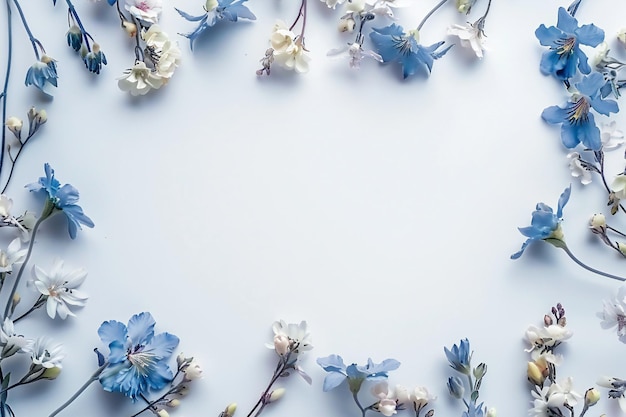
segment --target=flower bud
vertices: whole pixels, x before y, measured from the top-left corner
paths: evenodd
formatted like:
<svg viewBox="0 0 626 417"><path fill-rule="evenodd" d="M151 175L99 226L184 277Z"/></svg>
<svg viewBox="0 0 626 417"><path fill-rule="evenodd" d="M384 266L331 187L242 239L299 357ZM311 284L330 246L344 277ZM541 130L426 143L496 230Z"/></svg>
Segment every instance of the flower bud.
<svg viewBox="0 0 626 417"><path fill-rule="evenodd" d="M541 369L536 362L528 362L527 369L527 374L529 381L538 386L542 386L545 380L545 377Z"/></svg>
<svg viewBox="0 0 626 417"><path fill-rule="evenodd" d="M595 233L604 234L606 231L607 224L606 223L606 219L604 215L602 214L594 214L591 219L590 222L590 229Z"/></svg>
<svg viewBox="0 0 626 417"><path fill-rule="evenodd" d="M180 405L180 400L178 399L173 399L167 402L167 406L172 407L176 407Z"/></svg>
<svg viewBox="0 0 626 417"><path fill-rule="evenodd" d="M544 314L544 324L546 327L551 325L553 324L553 320L551 316L546 314L545 316Z"/></svg>
<svg viewBox="0 0 626 417"><path fill-rule="evenodd" d="M626 47L626 28L621 28L617 34L617 38L620 43L624 46Z"/></svg>
<svg viewBox="0 0 626 417"><path fill-rule="evenodd" d="M397 414L396 407L397 405L395 400L391 399L381 399L375 408L383 415L387 417L389 417L395 414Z"/></svg>
<svg viewBox="0 0 626 417"><path fill-rule="evenodd" d="M205 4L205 9L208 13L209 12L213 10L218 7L219 4L217 0L207 0Z"/></svg>
<svg viewBox="0 0 626 417"><path fill-rule="evenodd" d="M277 401L285 395L286 389L284 388L279 388L275 390L274 390L267 396L266 403L271 403Z"/></svg>
<svg viewBox="0 0 626 417"><path fill-rule="evenodd" d="M350 18L343 18L339 20L338 27L339 32L353 32L355 26L355 22L354 19Z"/></svg>
<svg viewBox="0 0 626 417"><path fill-rule="evenodd" d="M460 378L456 376L455 376L448 378L447 386L449 390L449 393L454 397L458 399L462 399L465 391Z"/></svg>
<svg viewBox="0 0 626 417"><path fill-rule="evenodd" d="M137 32L137 26L133 23L129 21L125 20L122 22L122 26L128 36L132 38L136 36Z"/></svg>
<svg viewBox="0 0 626 417"><path fill-rule="evenodd" d="M46 369L40 377L42 379L47 379L51 380L56 379L61 372L61 368L55 366L50 368L46 368Z"/></svg>
<svg viewBox="0 0 626 417"><path fill-rule="evenodd" d="M21 132L23 125L23 121L15 116L12 116L7 119L5 124L8 129L13 133L18 140L21 138Z"/></svg>
<svg viewBox="0 0 626 417"><path fill-rule="evenodd" d="M477 0L457 0L456 3L456 7L459 13L461 13L468 14L476 1Z"/></svg>
<svg viewBox="0 0 626 417"><path fill-rule="evenodd" d="M289 338L284 335L278 334L274 337L274 346L275 350L278 355L282 356L289 352L290 344Z"/></svg>
<svg viewBox="0 0 626 417"><path fill-rule="evenodd" d="M597 389L593 388L591 388L586 391L584 399L585 403L585 405L589 407L595 405L600 399L600 393Z"/></svg>
<svg viewBox="0 0 626 417"><path fill-rule="evenodd" d="M155 414L159 417L169 417L169 413L164 409L161 409Z"/></svg>
<svg viewBox="0 0 626 417"><path fill-rule="evenodd" d="M407 403L410 401L410 394L407 388L403 386L399 385L396 385L395 390L395 395L398 402L402 404Z"/></svg>
<svg viewBox="0 0 626 417"><path fill-rule="evenodd" d="M37 113L37 114L35 118L35 122L40 125L46 123L47 121L47 112L43 109Z"/></svg>
<svg viewBox="0 0 626 417"><path fill-rule="evenodd" d="M626 244L625 244L621 242L617 242L617 245L619 250L622 255L626 256Z"/></svg>
<svg viewBox="0 0 626 417"><path fill-rule="evenodd" d="M229 404L225 410L225 417L232 417L236 411L237 405L236 403L231 403L230 406Z"/></svg>
<svg viewBox="0 0 626 417"><path fill-rule="evenodd" d="M487 365L484 363L480 363L473 371L474 377L478 380L480 380L486 374L487 370Z"/></svg>
<svg viewBox="0 0 626 417"><path fill-rule="evenodd" d="M497 413L496 414L496 409L493 407L492 407L487 410L486 417L496 417Z"/></svg>

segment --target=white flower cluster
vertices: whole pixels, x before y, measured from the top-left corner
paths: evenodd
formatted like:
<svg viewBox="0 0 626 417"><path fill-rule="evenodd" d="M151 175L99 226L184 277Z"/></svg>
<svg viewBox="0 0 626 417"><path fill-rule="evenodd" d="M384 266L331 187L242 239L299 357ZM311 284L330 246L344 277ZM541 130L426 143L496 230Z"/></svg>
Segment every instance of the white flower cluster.
<svg viewBox="0 0 626 417"><path fill-rule="evenodd" d="M417 387L410 391L405 386L397 385L394 390L390 390L387 380L373 386L371 392L378 400L374 408L383 415L387 417L397 414L397 410L406 409L421 410L431 403L436 400L436 396L431 395L425 387ZM433 410L425 415L432 414Z"/></svg>
<svg viewBox="0 0 626 417"><path fill-rule="evenodd" d="M167 33L163 32L158 24L152 24L148 30L142 30L141 36L145 43L145 53L152 65L150 67L146 64L146 60L136 60L135 64L132 69L127 70L123 76L118 78L118 85L121 90L129 92L133 96L143 95L147 94L150 90L158 89L167 83L180 63L181 53L177 43L169 39Z"/></svg>
<svg viewBox="0 0 626 417"><path fill-rule="evenodd" d="M298 73L303 73L308 72L310 58L306 49L305 49L303 37L297 35L291 30L287 26L283 21L278 21L274 26L270 38L270 43L272 51L272 62L276 62L280 66L289 70L293 70Z"/></svg>

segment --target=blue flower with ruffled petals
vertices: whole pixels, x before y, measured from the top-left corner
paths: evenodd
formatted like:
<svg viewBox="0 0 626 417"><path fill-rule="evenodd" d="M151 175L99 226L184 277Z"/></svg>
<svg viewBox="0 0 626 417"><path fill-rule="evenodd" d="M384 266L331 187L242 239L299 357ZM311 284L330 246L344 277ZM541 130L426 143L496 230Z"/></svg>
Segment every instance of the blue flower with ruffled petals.
<svg viewBox="0 0 626 417"><path fill-rule="evenodd" d="M558 19L557 26L546 27L542 23L534 33L542 46L549 46L549 50L543 53L540 65L541 72L546 75L553 74L558 80L567 80L576 74L576 66L584 74L589 74L591 69L588 63L588 59L584 52L580 49L579 44L597 47L604 39L604 31L592 24L578 26L578 21L561 6L558 12Z"/></svg>
<svg viewBox="0 0 626 417"><path fill-rule="evenodd" d="M377 53L382 57L384 63L396 61L400 63L403 69L403 77L406 78L411 75L415 74L418 68L425 66L430 74L434 61L444 56L451 47L451 45L440 51L436 51L444 44L444 40L429 46L423 46L418 43L419 31L410 31L405 33L402 27L394 23L389 26L381 28L373 28L370 37L376 48Z"/></svg>
<svg viewBox="0 0 626 417"><path fill-rule="evenodd" d="M511 259L518 259L523 253L528 245L532 242L549 238L553 238L558 240L562 240L562 233L560 226L564 205L568 202L571 192L571 185L563 191L559 198L557 211L555 214L551 207L543 203L538 203L535 210L532 214L531 226L517 229L528 238L523 244L520 250L511 256Z"/></svg>
<svg viewBox="0 0 626 417"><path fill-rule="evenodd" d="M155 321L149 312L143 312L132 317L127 326L120 322L113 320L105 322L100 326L98 333L103 343L108 346L110 353L106 361L107 365L99 376L99 380L105 390L112 392L119 392L135 400L141 395L147 393L150 389L158 390L166 386L172 379L173 375L167 363L180 340L177 336L167 333L154 334Z"/></svg>
<svg viewBox="0 0 626 417"><path fill-rule="evenodd" d="M400 362L394 359L387 359L377 365L369 358L367 365L362 365L352 364L348 366L345 365L341 356L335 354L322 358L318 358L316 362L329 374L324 378L323 388L324 392L329 391L339 386L347 378L352 392L358 392L363 381L368 380L379 380L388 378L388 372L396 369L400 366Z"/></svg>
<svg viewBox="0 0 626 417"><path fill-rule="evenodd" d="M590 112L591 107L602 115L619 112L617 102L609 99L605 100L601 98L601 89L605 83L604 78L600 73L594 73L584 78L575 85L579 92L573 94L571 99L565 107L552 106L545 109L542 113L542 119L551 124L561 124L561 138L564 146L571 149L582 143L587 149L599 150L602 145L600 132L595 123L594 115Z"/></svg>
<svg viewBox="0 0 626 417"><path fill-rule="evenodd" d="M36 62L28 69L25 80L25 86L33 85L45 94L49 96L51 95L46 89L47 83L57 88L57 79L58 77L56 64L55 60L45 55L40 60Z"/></svg>
<svg viewBox="0 0 626 417"><path fill-rule="evenodd" d="M94 223L89 217L85 215L81 207L77 204L79 200L79 193L77 189L68 183L61 186L59 181L54 177L54 171L48 163L44 164L45 177L40 177L38 182L25 185L31 191L35 191L44 190L48 196L48 200L54 208L63 212L66 216L68 220L68 231L71 238L75 239L78 229L82 229L81 224L91 228L94 227ZM47 215L51 215L50 211Z"/></svg>
<svg viewBox="0 0 626 417"><path fill-rule="evenodd" d="M454 344L451 349L444 347L444 351L449 362L451 367L462 374L469 375L471 371L470 361L471 359L471 355L469 342L467 338L461 340L459 345Z"/></svg>
<svg viewBox="0 0 626 417"><path fill-rule="evenodd" d="M205 7L206 13L198 16L191 15L179 9L175 8L178 13L184 18L189 21L195 22L199 22L198 26L192 32L181 35L189 39L190 43L190 48L193 50L194 41L206 30L222 20L236 22L240 19L256 20L256 17L243 3L248 0L209 0Z"/></svg>

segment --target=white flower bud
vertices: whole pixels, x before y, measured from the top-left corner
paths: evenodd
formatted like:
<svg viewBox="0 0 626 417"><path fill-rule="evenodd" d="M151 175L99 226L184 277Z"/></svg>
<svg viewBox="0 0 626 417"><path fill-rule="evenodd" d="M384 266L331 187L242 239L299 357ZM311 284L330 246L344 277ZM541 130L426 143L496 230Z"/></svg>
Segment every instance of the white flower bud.
<svg viewBox="0 0 626 417"><path fill-rule="evenodd" d="M156 413L158 417L169 417L169 413L164 409L161 409Z"/></svg>
<svg viewBox="0 0 626 417"><path fill-rule="evenodd" d="M266 403L271 403L277 401L285 395L286 389L284 388L279 388L271 392L267 399Z"/></svg>
<svg viewBox="0 0 626 417"><path fill-rule="evenodd" d="M277 334L274 338L274 346L275 350L278 355L282 356L289 352L290 344L290 342L287 336L281 334Z"/></svg>
<svg viewBox="0 0 626 417"><path fill-rule="evenodd" d="M626 256L626 244L619 242L617 243L619 251L624 255Z"/></svg>
<svg viewBox="0 0 626 417"><path fill-rule="evenodd" d="M6 126L16 137L19 140L21 136L21 132L23 125L23 121L15 116L12 116L7 119L5 124Z"/></svg>
<svg viewBox="0 0 626 417"><path fill-rule="evenodd" d="M192 358L191 360L185 368L183 372L184 372L185 376L184 375L185 380L189 381L199 379L202 377L202 370L199 364L196 360Z"/></svg>
<svg viewBox="0 0 626 417"><path fill-rule="evenodd" d="M218 5L219 5L217 0L207 0L205 4L205 9L208 13L218 7Z"/></svg>
<svg viewBox="0 0 626 417"><path fill-rule="evenodd" d="M180 405L180 400L178 399L173 399L169 401L168 400L167 405L169 407L176 407Z"/></svg>
<svg viewBox="0 0 626 417"><path fill-rule="evenodd" d="M589 388L586 392L584 397L585 405L589 406L593 406L594 405L600 400L600 393L597 389L593 388Z"/></svg>
<svg viewBox="0 0 626 417"><path fill-rule="evenodd" d="M626 47L626 28L621 28L617 34L617 38L620 43L625 47Z"/></svg>
<svg viewBox="0 0 626 417"><path fill-rule="evenodd" d="M486 417L496 417L497 413L496 414L496 409L493 407L492 407L487 410Z"/></svg>
<svg viewBox="0 0 626 417"><path fill-rule="evenodd" d="M395 414L397 414L396 407L396 401L392 399L384 399L380 400L377 406L378 411L383 415L387 417L389 417Z"/></svg>
<svg viewBox="0 0 626 417"><path fill-rule="evenodd" d="M606 219L604 215L602 214L594 214L591 219L590 222L590 227L594 233L597 233L604 234L606 230L607 225L606 224Z"/></svg>
<svg viewBox="0 0 626 417"><path fill-rule="evenodd" d="M400 385L396 385L395 390L395 395L398 402L402 404L407 403L410 401L410 395L408 389L405 387Z"/></svg>
<svg viewBox="0 0 626 417"><path fill-rule="evenodd" d="M133 23L129 21L125 20L122 22L122 26L125 31L128 35L128 36L132 38L136 36L137 32L137 26Z"/></svg>

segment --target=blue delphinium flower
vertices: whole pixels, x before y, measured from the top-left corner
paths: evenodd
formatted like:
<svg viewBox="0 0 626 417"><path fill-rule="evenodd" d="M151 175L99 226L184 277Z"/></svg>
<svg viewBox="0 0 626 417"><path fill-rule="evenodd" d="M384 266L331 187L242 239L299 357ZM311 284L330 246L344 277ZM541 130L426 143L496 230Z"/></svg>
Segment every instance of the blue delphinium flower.
<svg viewBox="0 0 626 417"><path fill-rule="evenodd" d="M451 45L440 51L436 50L443 45L444 41L439 42L429 46L423 46L418 43L419 34L417 30L411 31L405 33L402 27L394 23L389 26L381 28L373 28L370 37L376 48L377 52L385 63L397 61L402 65L404 78L414 74L424 64L430 74L434 60L438 59L444 56L451 47Z"/></svg>
<svg viewBox="0 0 626 417"><path fill-rule="evenodd" d="M112 392L119 392L135 400L142 394L146 394L151 389L157 390L162 388L172 380L173 375L167 363L180 340L177 336L167 333L154 334L155 321L149 312L143 312L132 317L127 326L120 322L113 320L104 322L99 328L98 333L103 343L108 346L110 353L106 361L107 365L99 376L99 380L105 390Z"/></svg>
<svg viewBox="0 0 626 417"><path fill-rule="evenodd" d="M57 87L57 79L58 77L56 64L55 60L45 55L43 55L40 60L36 62L28 69L25 80L25 86L33 85L47 95L51 95L45 88L47 84Z"/></svg>
<svg viewBox="0 0 626 417"><path fill-rule="evenodd" d="M189 21L200 23L193 32L180 35L187 37L190 42L190 47L193 51L193 44L197 37L201 35L206 29L213 26L221 20L226 20L234 22L241 18L255 21L256 17L243 3L248 0L207 0L204 8L206 13L198 16L194 16L187 13L176 8L176 11L184 18Z"/></svg>
<svg viewBox="0 0 626 417"><path fill-rule="evenodd" d="M59 181L55 178L53 170L47 162L44 166L45 177L40 177L38 182L25 185L31 191L45 190L47 194L50 210L44 209L42 216L50 216L56 210L62 211L66 215L68 222L68 229L70 237L74 240L78 229L82 229L81 224L90 227L94 227L94 223L89 217L85 215L81 207L77 204L79 199L79 193L77 189L69 184L61 186Z"/></svg>
<svg viewBox="0 0 626 417"><path fill-rule="evenodd" d="M538 27L535 33L541 45L550 47L548 51L544 52L540 64L540 71L546 75L553 74L557 79L566 81L576 74L576 66L584 74L589 74L591 70L586 54L580 49L579 44L595 47L604 40L604 31L592 24L578 26L578 21L561 6L558 12L558 19L557 26L547 27L543 24Z"/></svg>
<svg viewBox="0 0 626 417"><path fill-rule="evenodd" d="M469 342L467 338L461 340L459 345L454 344L451 350L444 346L444 351L449 362L451 367L457 371L463 374L468 375L471 371L470 361L471 359L471 355Z"/></svg>
<svg viewBox="0 0 626 417"><path fill-rule="evenodd" d="M106 56L104 54L100 49L98 44L94 43L92 51L86 54L84 58L84 62L88 70L93 73L99 74L102 66L107 64Z"/></svg>
<svg viewBox="0 0 626 417"><path fill-rule="evenodd" d="M542 118L547 122L553 124L561 124L561 138L564 145L568 148L575 148L580 142L587 148L598 151L602 145L600 132L595 123L594 117L590 110L592 108L601 114L608 116L611 112L615 113L619 110L617 104L613 99L602 100L600 90L605 82L603 76L599 73L594 73L585 77L575 85L579 92L573 94L571 99L565 107L552 106L545 109L542 113Z"/></svg>
<svg viewBox="0 0 626 417"><path fill-rule="evenodd" d="M518 259L523 253L528 245L535 241L551 238L562 241L563 235L560 225L564 207L569 199L571 191L571 186L568 186L560 196L558 202L557 212L555 214L551 207L543 203L538 203L535 210L532 214L531 226L521 228L517 229L528 238L523 244L519 251L511 255L511 259Z"/></svg>
<svg viewBox="0 0 626 417"><path fill-rule="evenodd" d="M340 385L344 380L348 379L350 390L354 393L358 392L362 384L366 380L379 380L388 378L388 372L396 369L400 366L400 362L394 359L387 359L377 365L369 358L367 365L361 366L354 364L347 366L345 365L341 356L337 355L332 355L322 358L318 358L316 362L328 373L324 380L323 389L325 392L333 389Z"/></svg>

